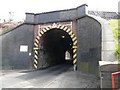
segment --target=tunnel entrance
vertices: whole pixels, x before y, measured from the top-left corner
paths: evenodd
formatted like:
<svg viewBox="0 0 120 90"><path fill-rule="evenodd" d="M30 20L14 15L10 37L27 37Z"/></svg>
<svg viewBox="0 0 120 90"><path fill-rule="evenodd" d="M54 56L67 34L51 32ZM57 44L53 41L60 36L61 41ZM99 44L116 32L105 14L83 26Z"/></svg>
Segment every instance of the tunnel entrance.
<svg viewBox="0 0 120 90"><path fill-rule="evenodd" d="M42 66L51 66L64 63L71 63L72 65L72 53L73 55L72 50L73 42L69 34L63 30L58 28L55 28L51 29L48 31L44 33L44 36L43 34L40 40L40 44L39 42L41 49L40 48L39 52L42 53L43 57L42 59L44 59L44 62ZM70 61L66 60L65 55L66 57L66 51L69 52L71 59L69 60ZM40 57L39 59L41 59Z"/></svg>
<svg viewBox="0 0 120 90"><path fill-rule="evenodd" d="M34 42L34 46L33 51L34 49L33 65L34 68L37 69L44 67L50 66L58 64L67 62L68 60L64 60L66 59L65 56L69 56L69 60L74 64L74 66L76 66L77 60L77 39L75 35L72 31L72 30L65 26L59 25L61 24L55 24L54 22L53 26L44 28L42 30L38 31L38 35L35 38ZM65 55L66 53L66 52L70 55Z"/></svg>

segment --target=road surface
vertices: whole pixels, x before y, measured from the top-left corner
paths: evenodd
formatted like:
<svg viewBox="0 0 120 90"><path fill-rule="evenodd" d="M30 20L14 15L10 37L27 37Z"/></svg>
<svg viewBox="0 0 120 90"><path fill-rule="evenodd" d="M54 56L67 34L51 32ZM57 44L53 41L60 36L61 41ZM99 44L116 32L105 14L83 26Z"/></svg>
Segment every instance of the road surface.
<svg viewBox="0 0 120 90"><path fill-rule="evenodd" d="M20 71L15 70L6 74L4 72L3 74L0 78L1 81L2 79L2 88L95 88L99 87L99 82L98 78L94 77L96 76L86 74L76 71L71 70L74 68L70 65L63 64L61 65L56 66L41 70L18 70Z"/></svg>

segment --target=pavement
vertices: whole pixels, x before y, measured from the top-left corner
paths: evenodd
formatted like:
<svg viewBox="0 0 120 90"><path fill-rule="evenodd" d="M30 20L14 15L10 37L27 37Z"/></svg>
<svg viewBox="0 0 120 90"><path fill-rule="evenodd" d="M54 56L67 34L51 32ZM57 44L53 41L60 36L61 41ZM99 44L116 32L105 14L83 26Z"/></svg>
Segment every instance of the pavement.
<svg viewBox="0 0 120 90"><path fill-rule="evenodd" d="M99 88L99 79L93 75L87 74L77 71L73 71L73 67L70 65L59 65L57 66L56 66L41 70L19 70L9 71L9 73L5 73L1 76L0 77L0 81L2 81L2 85L1 88Z"/></svg>

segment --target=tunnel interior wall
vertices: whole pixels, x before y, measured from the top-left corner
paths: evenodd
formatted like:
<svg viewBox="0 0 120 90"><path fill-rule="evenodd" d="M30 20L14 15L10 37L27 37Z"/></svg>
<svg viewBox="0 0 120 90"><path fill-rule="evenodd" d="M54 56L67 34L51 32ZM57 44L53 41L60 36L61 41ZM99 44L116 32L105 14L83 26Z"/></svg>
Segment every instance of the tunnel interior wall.
<svg viewBox="0 0 120 90"><path fill-rule="evenodd" d="M72 43L73 43L71 38L69 34L63 30L61 29L54 28L50 30L45 33L42 37L40 41L40 45L39 56L39 62L38 60L39 64L39 68L43 68L45 67L52 66L65 63L67 62L65 59L65 52L69 50L70 51L72 52Z"/></svg>
<svg viewBox="0 0 120 90"><path fill-rule="evenodd" d="M101 30L102 32L101 28L101 24L93 18L88 16L86 16L77 20L77 38L78 42L77 55L77 68L80 72L81 71L88 73L98 74L99 69L98 66L98 61L102 60L101 59Z"/></svg>
<svg viewBox="0 0 120 90"><path fill-rule="evenodd" d="M2 42L1 46L2 44L1 48L2 46L2 69L28 69L32 68L32 61L31 63L32 57L32 55L33 41L34 43L33 38L34 38L33 35L34 35L33 32L34 32L33 30L34 26L32 25L23 24L21 25L9 32L1 36L0 37L2 41L1 44ZM21 45L25 45L29 47L28 48L27 52L22 52L20 51L20 47ZM31 55L28 54L32 53L31 54Z"/></svg>

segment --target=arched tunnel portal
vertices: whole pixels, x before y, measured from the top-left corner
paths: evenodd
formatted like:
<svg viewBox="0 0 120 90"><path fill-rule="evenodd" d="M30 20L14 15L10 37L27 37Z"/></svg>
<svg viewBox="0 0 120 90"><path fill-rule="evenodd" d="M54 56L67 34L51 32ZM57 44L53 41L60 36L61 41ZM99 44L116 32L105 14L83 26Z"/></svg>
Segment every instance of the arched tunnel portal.
<svg viewBox="0 0 120 90"><path fill-rule="evenodd" d="M65 63L66 63L76 64L76 51L77 51L76 47L77 47L76 45L77 43L75 35L71 30L65 27L61 27L59 28L50 28L42 29L44 30L40 32L36 38L35 41L34 46L35 44L34 51L34 60L33 64L34 68L36 68L37 69L46 67L60 64ZM66 55L67 57L66 52L69 52L69 60L66 60L65 56L66 58Z"/></svg>
<svg viewBox="0 0 120 90"><path fill-rule="evenodd" d="M62 30L55 28L53 29L52 29L48 31L43 35L41 39L42 41L42 43L40 43L43 50L43 58L45 62L46 60L47 65L54 65L64 63L66 62L65 57L66 50L67 51L69 51L71 55L69 56L72 56L72 47L73 43L71 37L70 38L69 34Z"/></svg>

